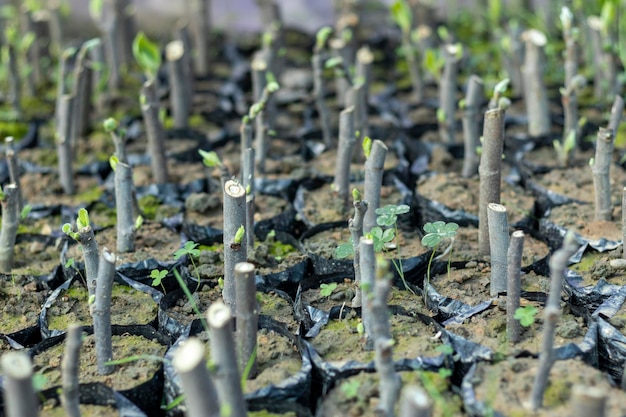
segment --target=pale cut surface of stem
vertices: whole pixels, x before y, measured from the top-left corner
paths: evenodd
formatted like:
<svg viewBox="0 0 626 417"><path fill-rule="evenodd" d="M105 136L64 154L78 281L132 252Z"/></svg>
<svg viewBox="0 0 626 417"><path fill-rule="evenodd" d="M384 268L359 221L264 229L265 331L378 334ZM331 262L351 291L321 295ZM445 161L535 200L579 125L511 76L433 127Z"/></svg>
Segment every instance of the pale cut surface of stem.
<svg viewBox="0 0 626 417"><path fill-rule="evenodd" d="M354 106L341 111L339 118L339 137L337 154L337 158L335 166L335 173L333 185L334 190L338 195L343 204L343 208L347 209L349 205L350 191L350 168L354 146L356 141L355 134L355 117Z"/></svg>
<svg viewBox="0 0 626 417"><path fill-rule="evenodd" d="M239 368L242 375L248 365L249 361L253 360L252 364L249 369L247 379L251 379L255 377L257 372L257 362L256 358L252 359L256 355L257 347L257 338L259 307L256 298L255 269L255 265L247 262L235 264L236 312L236 320L237 322L235 335L237 348Z"/></svg>
<svg viewBox="0 0 626 417"><path fill-rule="evenodd" d="M107 375L113 373L115 369L115 365L107 365L106 362L113 360L112 340L111 317L111 303L112 289L115 276L115 268L116 256L106 248L103 248L99 262L99 266L95 300L92 313L97 365L97 370L100 375Z"/></svg>
<svg viewBox="0 0 626 417"><path fill-rule="evenodd" d="M221 406L229 406L231 411L230 417L246 417L247 413L247 406L242 391L239 371L237 363L235 343L232 330L232 316L230 307L219 301L212 304L207 311L207 320L211 333L210 341L212 362L217 364L217 369L214 375L214 379Z"/></svg>
<svg viewBox="0 0 626 417"><path fill-rule="evenodd" d="M4 187L4 197L0 203L2 206L2 215L0 235L0 272L6 273L10 273L13 267L15 252L15 245L17 233L19 225L18 189L15 184L10 184Z"/></svg>
<svg viewBox="0 0 626 417"><path fill-rule="evenodd" d="M375 282L376 268L376 261L374 249L374 244L373 240L362 236L360 239L360 258L361 280L360 290L361 290L362 307L361 314L366 340L365 350L372 350L374 337L373 326L373 320L372 301Z"/></svg>
<svg viewBox="0 0 626 417"><path fill-rule="evenodd" d="M606 413L607 393L600 388L591 386L575 385L572 390L571 399L571 417L604 417Z"/></svg>
<svg viewBox="0 0 626 417"><path fill-rule="evenodd" d="M365 212L368 210L368 202L365 200L360 200L353 203L355 210L354 217L349 222L349 228L353 244L353 262L355 274L355 295L352 301L352 308L362 307L361 275L360 252L360 239L363 234L363 220Z"/></svg>
<svg viewBox="0 0 626 417"><path fill-rule="evenodd" d="M520 306L520 300L521 286L520 282L521 274L521 264L525 234L520 229L512 233L510 240L508 252L507 279L507 298L506 302L507 312L507 338L512 343L519 343L521 332L521 327L519 320L515 319L515 312Z"/></svg>
<svg viewBox="0 0 626 417"><path fill-rule="evenodd" d="M369 210L365 213L364 224L364 233L369 233L373 227L377 226L376 219L377 215L375 212L380 206L382 184L385 158L388 150L387 146L381 140L373 140L370 154L365 163L364 195L364 199L368 201L369 205Z"/></svg>
<svg viewBox="0 0 626 417"><path fill-rule="evenodd" d="M246 225L246 195L244 187L238 182L233 180L227 180L224 185L224 201L223 205L224 229L223 239L224 247L224 286L222 294L223 300L231 309L232 314L236 311L235 277L234 274L235 264L247 261L247 250L245 241L237 242L235 240L237 232L241 226Z"/></svg>
<svg viewBox="0 0 626 417"><path fill-rule="evenodd" d="M479 122L478 117L481 104L484 98L483 90L484 86L482 79L475 75L471 75L468 80L467 85L467 91L465 99L465 104L462 121L464 141L464 156L462 174L464 178L472 177L478 173L479 157L477 153L477 149L480 144Z"/></svg>
<svg viewBox="0 0 626 417"><path fill-rule="evenodd" d="M32 383L33 369L31 360L28 354L23 351L10 351L1 356L0 363L5 379L3 386L4 390L4 398L5 402L4 409L8 417L33 417L39 415L38 408L39 403L35 394Z"/></svg>
<svg viewBox="0 0 626 417"><path fill-rule="evenodd" d="M611 200L610 177L610 170L614 145L614 135L610 130L600 127L597 136L595 157L592 169L595 198L595 202L594 219L599 221L602 220L608 221L612 220L612 216L613 208Z"/></svg>
<svg viewBox="0 0 626 417"><path fill-rule="evenodd" d="M62 383L61 400L66 416L71 417L81 417L79 406L79 367L80 349L82 345L82 326L75 324L68 325L66 336L64 353L61 364L62 372Z"/></svg>
<svg viewBox="0 0 626 417"><path fill-rule="evenodd" d="M491 269L490 290L491 297L499 295L497 293L505 292L507 288L507 256L509 241L507 210L505 206L495 203L488 204L488 217L490 248Z"/></svg>
<svg viewBox="0 0 626 417"><path fill-rule="evenodd" d="M432 403L425 390L418 386L414 385L408 385L403 388L401 395L399 417L432 417L433 412L432 407L433 409Z"/></svg>
<svg viewBox="0 0 626 417"><path fill-rule="evenodd" d="M479 167L480 186L479 191L479 253L482 255L489 255L490 251L488 217L488 205L491 203L500 203L501 181L501 165L504 137L504 118L505 112L501 109L494 109L486 111L484 118L483 143Z"/></svg>
<svg viewBox="0 0 626 417"><path fill-rule="evenodd" d="M203 343L195 337L191 337L180 346L174 354L172 364L180 378L182 390L185 396L185 401L187 408L185 415L188 417L220 417L220 409L217 392L206 365L206 358L205 347Z"/></svg>

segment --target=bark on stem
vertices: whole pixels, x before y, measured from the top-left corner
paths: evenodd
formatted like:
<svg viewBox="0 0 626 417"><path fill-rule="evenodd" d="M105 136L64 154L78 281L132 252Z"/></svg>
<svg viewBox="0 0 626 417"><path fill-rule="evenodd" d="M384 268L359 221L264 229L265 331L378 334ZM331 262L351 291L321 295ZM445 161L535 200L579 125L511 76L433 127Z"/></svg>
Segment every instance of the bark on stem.
<svg viewBox="0 0 626 417"><path fill-rule="evenodd" d="M352 159L352 155L356 140L355 135L355 115L354 106L341 111L339 119L339 138L333 186L334 190L343 204L343 210L347 211L349 205L349 201L351 193L350 188L350 167Z"/></svg>
<svg viewBox="0 0 626 417"><path fill-rule="evenodd" d="M86 44L83 44L77 55L74 70L74 83L72 93L75 98L73 123L73 138L76 139L85 135L88 127L91 113L92 73L91 67L88 63L88 58L89 50Z"/></svg>
<svg viewBox="0 0 626 417"><path fill-rule="evenodd" d="M326 148L330 149L334 147L334 143L331 131L331 119L329 110L325 100L325 91L323 77L323 72L325 57L324 51L314 51L312 58L313 82L313 93L317 110L319 115L323 141Z"/></svg>
<svg viewBox="0 0 626 417"><path fill-rule="evenodd" d="M479 195L479 253L486 256L490 254L490 250L488 220L488 205L491 203L500 203L501 178L501 162L503 149L504 135L504 110L500 109L493 109L486 112L484 118L483 143L482 152L479 167L480 184Z"/></svg>
<svg viewBox="0 0 626 417"><path fill-rule="evenodd" d="M598 221L603 220L608 221L612 220L612 216L613 208L611 200L610 178L609 176L614 146L614 136L612 131L604 128L600 127L597 136L595 157L592 169L595 198L595 203L594 218Z"/></svg>
<svg viewBox="0 0 626 417"><path fill-rule="evenodd" d="M568 231L563 242L563 247L555 252L550 259L550 290L544 311L544 322L542 348L539 357L539 364L532 389L531 398L531 409L536 410L542 406L544 392L546 387L549 374L554 358L554 354L553 345L557 321L560 315L560 305L561 295L566 268L570 257L577 251L578 246L573 232Z"/></svg>
<svg viewBox="0 0 626 417"><path fill-rule="evenodd" d="M156 80L150 79L143 84L141 91L141 108L144 120L148 145L148 151L150 155L150 159L151 169L154 181L158 184L166 183L168 180L168 171L165 146L165 134L164 129L159 117L160 106L156 91Z"/></svg>
<svg viewBox="0 0 626 417"><path fill-rule="evenodd" d="M210 14L211 0L194 0L190 9L192 10L191 19L192 31L196 57L194 61L194 69L196 74L200 77L204 77L208 76L210 72L209 45Z"/></svg>
<svg viewBox="0 0 626 417"><path fill-rule="evenodd" d="M443 111L444 115L443 120L439 121L439 134L443 142L450 143L455 143L456 120L455 118L457 106L456 94L458 87L458 75L460 59L460 52L462 52L462 46L455 44L443 46L443 53L445 61L443 74L439 88L439 108Z"/></svg>
<svg viewBox="0 0 626 417"><path fill-rule="evenodd" d="M399 375L395 371L393 357L393 347L396 342L391 338L376 339L375 365L380 379L379 385L380 399L376 408L382 414L376 414L386 417L394 417L394 409L399 393L401 382Z"/></svg>
<svg viewBox="0 0 626 417"><path fill-rule="evenodd" d="M17 191L18 209L20 213L24 206L23 198L21 190L20 181L20 173L19 162L16 151L14 145L14 141L13 137L6 137L5 140L6 154L7 165L9 173L9 181L17 186Z"/></svg>
<svg viewBox="0 0 626 417"><path fill-rule="evenodd" d="M246 194L246 219L245 228L247 249L250 253L253 251L255 238L254 231L255 196L254 179L254 164L255 152L253 148L247 148L242 153L243 158L242 173L242 181Z"/></svg>
<svg viewBox="0 0 626 417"><path fill-rule="evenodd" d="M372 350L373 346L374 334L373 332L372 303L375 281L376 267L376 262L374 250L374 241L361 235L359 242L360 242L360 256L361 284L360 288L361 292L362 304L361 316L365 334L365 350Z"/></svg>
<svg viewBox="0 0 626 417"><path fill-rule="evenodd" d="M376 215L375 211L380 207L381 191L383 178L384 164L388 148L381 140L374 140L372 143L371 152L366 161L365 166L364 191L364 199L368 201L369 205L369 210L365 213L364 224L364 233L369 233L373 227L377 226L376 219Z"/></svg>
<svg viewBox="0 0 626 417"><path fill-rule="evenodd" d="M238 182L233 180L227 180L224 185L224 201L223 205L224 229L223 233L224 253L224 285L222 296L225 304L228 305L233 313L236 311L236 297L234 269L236 264L247 261L247 249L245 241L236 241L236 234L240 227L246 225L246 195L244 187Z"/></svg>
<svg viewBox="0 0 626 417"><path fill-rule="evenodd" d="M82 326L75 324L68 325L65 341L65 347L61 365L62 383L61 400L65 414L69 417L81 417L79 406L79 366L80 350L82 343Z"/></svg>
<svg viewBox="0 0 626 417"><path fill-rule="evenodd" d="M95 296L96 286L98 273L99 255L98 246L92 226L87 226L78 230L78 242L80 243L83 255L85 266L85 272L87 283L87 287L89 296Z"/></svg>
<svg viewBox="0 0 626 417"><path fill-rule="evenodd" d="M491 267L490 294L492 297L496 296L500 293L505 292L507 288L507 256L509 241L507 210L505 206L495 203L490 203L488 206L488 218Z"/></svg>
<svg viewBox="0 0 626 417"><path fill-rule="evenodd" d="M170 87L170 101L174 122L174 128L184 129L188 127L188 122L190 110L190 103L191 99L187 90L186 82L187 72L185 65L185 54L189 53L185 49L182 41L177 40L168 43L166 46L166 57L168 68L168 72Z"/></svg>
<svg viewBox="0 0 626 417"><path fill-rule="evenodd" d="M58 124L56 134L56 145L58 160L59 180L63 189L66 194L71 195L75 193L75 187L73 175L72 128L72 119L74 96L65 94L60 98L60 106L58 116Z"/></svg>
<svg viewBox="0 0 626 417"><path fill-rule="evenodd" d="M232 329L232 318L231 309L223 303L218 301L212 304L207 311L207 320L211 333L210 342L212 362L217 365L217 367L214 377L219 400L222 407L226 406L230 408L231 413L230 417L246 417L247 413L246 404L241 388L240 375L238 369L235 344Z"/></svg>
<svg viewBox="0 0 626 417"><path fill-rule="evenodd" d="M506 301L507 315L507 338L512 343L516 343L520 341L521 326L519 322L515 317L515 312L520 306L520 300L521 286L520 282L521 270L521 263L524 239L524 231L518 230L513 232L509 243L507 273L507 297Z"/></svg>
<svg viewBox="0 0 626 417"><path fill-rule="evenodd" d="M360 239L363 235L363 220L369 204L366 200L360 200L354 202L355 213L353 218L349 222L349 229L351 233L354 254L353 259L355 282L355 295L352 301L352 308L362 307L362 293L361 288L362 284L361 277L361 272Z"/></svg>
<svg viewBox="0 0 626 417"><path fill-rule="evenodd" d="M256 357L257 349L257 338L259 307L256 299L255 268L254 264L246 262L235 264L236 314L236 334L235 334L238 356L239 370L242 375L248 365L249 361L253 361L245 378L250 379L255 377L257 373L257 361Z"/></svg>
<svg viewBox="0 0 626 417"><path fill-rule="evenodd" d="M622 247L623 251L622 257L626 260L626 187L623 188L622 199L622 227L623 243Z"/></svg>
<svg viewBox="0 0 626 417"><path fill-rule="evenodd" d="M7 416L14 417L32 417L38 415L38 408L39 402L35 394L32 382L33 370L32 363L28 353L21 351L11 351L4 354L0 359L0 364L4 374L5 380L3 385L5 402L4 409Z"/></svg>
<svg viewBox="0 0 626 417"><path fill-rule="evenodd" d="M475 75L471 75L468 80L467 91L465 101L464 111L462 120L464 140L464 158L462 172L463 177L468 178L473 176L478 173L479 157L477 153L477 149L480 145L479 122L478 118L480 107L484 98L483 87L484 87L482 79Z"/></svg>
<svg viewBox="0 0 626 417"><path fill-rule="evenodd" d="M615 137L617 134L617 132L622 119L625 105L623 97L620 95L616 95L611 109L611 113L608 128L613 134Z"/></svg>
<svg viewBox="0 0 626 417"><path fill-rule="evenodd" d="M172 360L172 364L180 378L182 390L185 395L186 413L186 417L220 417L220 409L217 392L214 384L206 365L205 345L195 337L191 337L177 349Z"/></svg>
<svg viewBox="0 0 626 417"><path fill-rule="evenodd" d="M110 315L111 305L112 288L115 276L115 268L116 256L106 248L103 248L99 263L95 302L93 306L92 315L96 350L97 372L101 375L107 375L113 373L115 369L115 365L108 365L105 363L113 359L112 345L111 314Z"/></svg>
<svg viewBox="0 0 626 417"><path fill-rule="evenodd" d="M526 45L524 65L522 71L524 78L524 95L528 117L528 131L530 136L537 137L547 135L550 131L551 122L548 104L547 91L543 80L545 56L544 55L544 48L547 42L547 37L541 32L535 29L531 29L526 31L521 35Z"/></svg>
<svg viewBox="0 0 626 417"><path fill-rule="evenodd" d="M17 195L18 187L14 184L9 184L3 188L4 196L0 202L2 209L2 215L0 235L0 272L9 274L13 267L15 251L15 244L19 222L19 211Z"/></svg>
<svg viewBox="0 0 626 417"><path fill-rule="evenodd" d="M116 226L117 230L117 251L121 253L132 252L135 248L135 221L133 217L133 194L132 167L129 165L120 161L116 165L114 178L117 222Z"/></svg>

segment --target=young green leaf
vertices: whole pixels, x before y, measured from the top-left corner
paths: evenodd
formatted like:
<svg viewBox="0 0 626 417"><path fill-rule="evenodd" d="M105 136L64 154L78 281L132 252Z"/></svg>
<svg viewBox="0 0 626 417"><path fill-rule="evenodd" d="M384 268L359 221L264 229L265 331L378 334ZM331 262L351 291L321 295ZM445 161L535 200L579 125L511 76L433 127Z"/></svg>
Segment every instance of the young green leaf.
<svg viewBox="0 0 626 417"><path fill-rule="evenodd" d="M103 125L105 132L112 132L116 131L119 126L119 125L118 121L114 118L111 117L104 120Z"/></svg>
<svg viewBox="0 0 626 417"><path fill-rule="evenodd" d="M78 211L76 223L79 230L86 227L90 226L90 222L89 215L87 209L83 208L82 208Z"/></svg>
<svg viewBox="0 0 626 417"><path fill-rule="evenodd" d="M320 50L324 48L330 35L332 34L333 30L330 26L326 26L319 29L316 35L316 42L315 49Z"/></svg>
<svg viewBox="0 0 626 417"><path fill-rule="evenodd" d="M209 168L220 167L222 166L222 163L219 157L215 151L205 151L199 148L198 153L200 154L203 159L203 164Z"/></svg>
<svg viewBox="0 0 626 417"><path fill-rule="evenodd" d="M27 204L22 209L20 215L20 219L23 220L27 218L30 213L33 207Z"/></svg>
<svg viewBox="0 0 626 417"><path fill-rule="evenodd" d="M112 170L115 171L119 161L118 157L114 155L111 155L109 159L109 163L111 167Z"/></svg>
<svg viewBox="0 0 626 417"><path fill-rule="evenodd" d="M161 285L161 281L167 276L168 272L167 270L160 270L155 269L151 270L150 278L154 279L152 280L152 286L157 286Z"/></svg>
<svg viewBox="0 0 626 417"><path fill-rule="evenodd" d="M158 46L147 38L143 32L139 32L133 42L132 48L134 56L139 65L146 74L147 77L152 79L156 78L157 73L161 64L161 55Z"/></svg>
<svg viewBox="0 0 626 417"><path fill-rule="evenodd" d="M348 243L342 243L335 248L335 257L339 259L344 259L350 256L354 256L354 248L352 242Z"/></svg>
<svg viewBox="0 0 626 417"><path fill-rule="evenodd" d="M364 154L365 157L368 158L371 152L372 144L372 140L369 136L365 136L362 143L362 147Z"/></svg>
<svg viewBox="0 0 626 417"><path fill-rule="evenodd" d="M411 29L413 16L412 17L412 12L405 0L396 0L391 6L391 13L393 18L395 22L401 29L405 33L409 33Z"/></svg>
<svg viewBox="0 0 626 417"><path fill-rule="evenodd" d="M174 254L174 258L177 259L181 258L182 256L189 255L195 257L199 256L200 252L197 248L198 244L192 241L187 241L182 248L178 249Z"/></svg>
<svg viewBox="0 0 626 417"><path fill-rule="evenodd" d="M245 235L245 228L242 224L237 230L234 239L234 243L237 244L241 244Z"/></svg>
<svg viewBox="0 0 626 417"><path fill-rule="evenodd" d="M519 307L515 312L514 318L518 320L523 327L528 327L535 323L535 317L538 311L538 309L532 305L528 305L524 307Z"/></svg>
<svg viewBox="0 0 626 417"><path fill-rule="evenodd" d="M337 283L331 283L327 284L323 283L320 286L320 294L324 297L329 297L337 287Z"/></svg>

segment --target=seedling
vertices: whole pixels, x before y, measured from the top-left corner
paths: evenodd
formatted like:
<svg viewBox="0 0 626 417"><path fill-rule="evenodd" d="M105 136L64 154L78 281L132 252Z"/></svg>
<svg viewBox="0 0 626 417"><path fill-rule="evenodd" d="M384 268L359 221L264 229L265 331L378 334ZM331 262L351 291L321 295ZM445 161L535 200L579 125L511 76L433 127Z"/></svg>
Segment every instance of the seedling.
<svg viewBox="0 0 626 417"><path fill-rule="evenodd" d="M320 286L320 295L324 297L329 297L337 287L337 283L331 283L327 284L323 283Z"/></svg>
<svg viewBox="0 0 626 417"><path fill-rule="evenodd" d="M359 380L355 379L351 379L342 383L340 387L341 392L345 395L346 399L350 400L358 397L358 392L361 384Z"/></svg>
<svg viewBox="0 0 626 417"><path fill-rule="evenodd" d="M518 320L523 327L528 327L532 326L535 322L535 317L538 312L537 308L531 305L528 305L524 307L519 307L515 312L514 318Z"/></svg>
<svg viewBox="0 0 626 417"><path fill-rule="evenodd" d="M449 253L451 254L453 244L459 225L453 222L448 223L440 221L426 223L423 228L426 233L421 241L423 245L431 249L432 250L427 267L427 275L423 293L425 305L427 302L427 288L429 284L431 276L431 271L432 263L435 258L435 254L440 244L449 239L449 244L445 251L435 259L440 259ZM448 258L448 273L449 273L451 257Z"/></svg>
<svg viewBox="0 0 626 417"><path fill-rule="evenodd" d="M153 269L151 272L150 276L153 280L152 282L152 286L158 286L160 285L163 290L164 294L166 292L165 288L162 282L163 279L167 276L168 272L167 270L163 270Z"/></svg>
<svg viewBox="0 0 626 417"><path fill-rule="evenodd" d="M177 260L184 256L188 255L190 260L197 275L198 280L197 287L198 289L200 285L200 279L194 259L200 255L200 251L198 248L197 250L198 244L192 241L187 241L182 248L178 249L174 254L174 258Z"/></svg>

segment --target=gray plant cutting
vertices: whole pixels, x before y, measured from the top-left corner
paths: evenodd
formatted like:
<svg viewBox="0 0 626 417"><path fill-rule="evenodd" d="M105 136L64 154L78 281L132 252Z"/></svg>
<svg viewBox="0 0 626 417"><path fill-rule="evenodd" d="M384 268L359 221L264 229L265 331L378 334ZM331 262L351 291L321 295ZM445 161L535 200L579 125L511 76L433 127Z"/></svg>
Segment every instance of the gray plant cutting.
<svg viewBox="0 0 626 417"><path fill-rule="evenodd" d="M525 44L525 58L522 70L524 81L524 96L528 118L528 132L530 136L537 137L547 135L550 131L551 124L547 93L543 79L545 70L544 66L545 60L545 54L544 49L547 43L547 38L545 34L538 30L534 29L530 29L521 34L521 38Z"/></svg>
<svg viewBox="0 0 626 417"><path fill-rule="evenodd" d="M18 187L14 184L9 184L0 190L0 203L2 207L2 217L0 235L0 272L5 273L10 273L13 267L15 254L15 245L19 224L20 210L19 212Z"/></svg>
<svg viewBox="0 0 626 417"><path fill-rule="evenodd" d="M5 378L3 385L4 409L8 417L35 417L39 415L38 402L32 383L33 371L32 363L28 353L23 351L10 351L2 355L0 359L0 364Z"/></svg>
<svg viewBox="0 0 626 417"><path fill-rule="evenodd" d="M507 322L507 338L511 343L515 343L519 342L521 334L520 322L515 317L516 312L520 305L520 299L521 287L520 281L521 271L521 262L523 250L524 236L524 231L518 230L511 234L507 256L508 260L507 267L507 296L506 300Z"/></svg>
<svg viewBox="0 0 626 417"><path fill-rule="evenodd" d="M209 328L211 332L210 342L211 350L210 348L212 362L218 365L214 374L214 380L222 410L228 410L230 417L246 417L247 413L247 407L243 394L240 379L236 354L236 348L232 328L233 327L231 309L230 307L219 301L212 304L209 308L206 315Z"/></svg>
<svg viewBox="0 0 626 417"><path fill-rule="evenodd" d="M372 140L366 137L363 143L366 158L365 167L364 192L364 198L369 204L369 210L365 213L364 222L364 234L370 233L371 229L377 225L376 219L377 219L376 209L380 207L381 194L384 166L386 156L388 148L380 139Z"/></svg>
<svg viewBox="0 0 626 417"><path fill-rule="evenodd" d="M80 208L76 220L76 227L74 228L71 224L67 223L62 226L62 230L64 233L80 243L84 259L85 267L86 283L89 296L94 298L95 294L98 271L99 255L98 246L93 229L90 223L88 211L84 208Z"/></svg>
<svg viewBox="0 0 626 417"><path fill-rule="evenodd" d="M209 75L211 62L210 57L210 17L212 0L192 0L190 8L191 32L193 39L193 43L195 47L193 64L194 64L194 73L200 77L205 77Z"/></svg>
<svg viewBox="0 0 626 417"><path fill-rule="evenodd" d="M217 392L215 385L207 368L206 354L204 345L197 337L192 337L187 340L175 351L172 363L177 373L180 378L182 390L185 396L185 403L187 407L186 417L220 417L221 415Z"/></svg>
<svg viewBox="0 0 626 417"><path fill-rule="evenodd" d="M490 294L492 297L496 296L500 293L505 292L507 288L507 256L509 241L507 210L505 206L495 203L489 203L488 208L489 242L490 246L491 273L490 286Z"/></svg>
<svg viewBox="0 0 626 417"><path fill-rule="evenodd" d="M82 345L82 326L76 324L72 324L67 327L64 352L61 363L62 381L61 402L67 417L80 417L81 413L79 407L80 400L79 389L79 377L80 349Z"/></svg>
<svg viewBox="0 0 626 417"><path fill-rule="evenodd" d="M560 300L565 276L565 270L568 264L570 257L575 254L578 249L578 245L573 231L568 231L565 236L562 247L553 254L550 260L550 290L544 311L544 325L543 329L541 350L539 356L539 363L533 386L530 400L532 411L541 408L550 370L555 359L553 346L557 323L561 312Z"/></svg>
<svg viewBox="0 0 626 417"><path fill-rule="evenodd" d="M479 167L480 185L479 194L479 253L482 255L489 255L490 251L488 217L488 205L491 203L500 203L501 178L501 163L503 150L504 136L504 110L497 108L486 111L484 118L483 143L481 157Z"/></svg>
<svg viewBox="0 0 626 417"><path fill-rule="evenodd" d="M65 193L71 195L75 193L75 187L73 167L73 153L72 149L73 143L72 132L73 118L72 120L73 111L72 111L75 99L73 95L65 94L59 99L59 103L57 121L57 129L55 135L56 148L57 152L59 181Z"/></svg>
<svg viewBox="0 0 626 417"><path fill-rule="evenodd" d="M614 135L611 130L600 127L597 136L595 157L590 163L593 176L593 180L595 197L595 205L594 216L595 220L601 220L608 221L612 220L613 208L611 197L610 178L610 170L614 146Z"/></svg>
<svg viewBox="0 0 626 417"><path fill-rule="evenodd" d="M223 208L224 226L223 230L224 256L224 287L222 293L223 300L231 309L234 314L236 310L235 267L236 264L247 261L247 245L244 240L245 236L246 212L246 195L244 187L237 181L229 180L225 182L223 194L224 198Z"/></svg>
<svg viewBox="0 0 626 417"><path fill-rule="evenodd" d="M462 121L464 142L464 156L462 172L463 177L468 178L477 174L480 159L476 149L480 146L479 117L481 105L484 99L483 86L483 82L481 78L473 74L468 78L467 85L467 92L465 98L459 106L463 111Z"/></svg>
<svg viewBox="0 0 626 417"><path fill-rule="evenodd" d="M256 361L257 343L258 318L260 308L256 298L255 268L254 264L243 262L235 265L236 314L236 331L235 335L240 373L250 379L255 377L257 373L257 359Z"/></svg>
<svg viewBox="0 0 626 417"><path fill-rule="evenodd" d="M97 372L101 375L107 375L115 372L115 365L106 364L113 359L111 317L111 297L113 284L116 272L115 269L116 256L106 248L103 248L100 257L95 297L92 313L95 343Z"/></svg>
<svg viewBox="0 0 626 417"><path fill-rule="evenodd" d="M352 155L355 145L356 140L355 135L355 111L353 106L345 109L340 113L339 120L339 137L335 170L334 180L332 184L332 188L337 194L342 203L343 210L347 211L349 206L350 190L350 167L352 159Z"/></svg>
<svg viewBox="0 0 626 417"><path fill-rule="evenodd" d="M460 63L463 56L463 46L460 44L448 44L443 47L442 51L444 62L443 73L440 80L439 89L439 114L441 114L439 122L439 132L441 140L446 143L454 143L456 130L456 117L457 102L456 95L458 87L458 75Z"/></svg>
<svg viewBox="0 0 626 417"><path fill-rule="evenodd" d="M329 110L325 100L325 95L326 91L323 78L324 64L328 55L327 49L329 36L332 32L331 27L323 27L316 33L316 42L311 59L311 63L313 74L313 93L317 110L320 118L320 123L322 131L323 142L328 150L332 148L334 144L331 131L331 119Z"/></svg>
<svg viewBox="0 0 626 417"><path fill-rule="evenodd" d="M183 129L188 127L188 121L191 108L192 97L187 85L188 72L185 66L186 62L185 55L190 53L190 51L185 50L184 43L178 39L170 42L166 45L165 52L168 70L170 89L170 102L175 128Z"/></svg>

